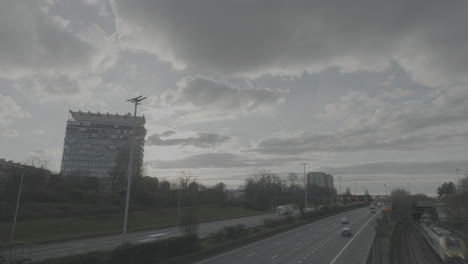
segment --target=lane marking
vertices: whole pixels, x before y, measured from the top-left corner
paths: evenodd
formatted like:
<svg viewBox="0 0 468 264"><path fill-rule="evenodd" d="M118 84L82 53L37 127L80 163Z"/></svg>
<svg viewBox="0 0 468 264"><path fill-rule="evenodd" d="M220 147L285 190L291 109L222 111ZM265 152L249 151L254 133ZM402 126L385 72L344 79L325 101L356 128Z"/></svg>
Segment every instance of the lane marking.
<svg viewBox="0 0 468 264"><path fill-rule="evenodd" d="M301 245L301 243L297 243L297 246Z"/></svg>
<svg viewBox="0 0 468 264"><path fill-rule="evenodd" d="M253 253L251 253L247 255L247 257L251 256L255 254L255 252Z"/></svg>
<svg viewBox="0 0 468 264"><path fill-rule="evenodd" d="M350 240L341 250L330 263L330 264L334 264L336 261L341 255L344 251L350 244L359 234L368 224L368 223L376 217L380 212L379 210L379 213L374 214L359 230Z"/></svg>
<svg viewBox="0 0 468 264"><path fill-rule="evenodd" d="M286 232L278 234L256 242L224 253L204 260L196 263L199 264L205 263L224 256L230 254L231 254L249 247L268 241L287 234L308 228L312 225L315 225L321 222L327 221L331 219L328 218L334 218L339 217L345 214L356 213L363 210L363 208L359 208L351 211L348 211L340 213L336 215L331 216L305 225L301 227L296 228ZM316 237L316 235L313 236Z"/></svg>
<svg viewBox="0 0 468 264"><path fill-rule="evenodd" d="M274 259L278 257L280 255L276 255L271 258Z"/></svg>
<svg viewBox="0 0 468 264"><path fill-rule="evenodd" d="M167 234L168 233L160 233L156 234L149 235L146 237L154 237L163 236Z"/></svg>

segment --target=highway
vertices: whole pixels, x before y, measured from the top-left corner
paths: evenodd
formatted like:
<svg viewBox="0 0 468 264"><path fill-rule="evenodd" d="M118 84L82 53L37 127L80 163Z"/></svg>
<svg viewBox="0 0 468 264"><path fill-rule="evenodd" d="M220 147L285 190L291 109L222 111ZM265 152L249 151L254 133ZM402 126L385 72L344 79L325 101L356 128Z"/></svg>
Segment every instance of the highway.
<svg viewBox="0 0 468 264"><path fill-rule="evenodd" d="M38 260L76 254L93 251L111 249L123 243L122 235L117 234L115 235L109 235L90 238L80 239L69 241L38 245L34 246L31 251L31 258L34 260ZM238 224L243 224L249 227L257 226L263 224L263 219L268 218L279 217L272 213L271 214L267 214L222 220L210 222L202 223L199 226L199 236L203 238L212 232L216 231L226 226L230 226ZM125 240L132 243L147 242L154 240L163 239L172 236L180 235L181 233L178 227L171 227L162 229L142 231L128 233Z"/></svg>
<svg viewBox="0 0 468 264"><path fill-rule="evenodd" d="M368 208L362 208L336 215L266 239L242 247L199 262L197 264L232 263L316 263L333 264L350 263L357 264L366 262L374 233L375 219L380 216L380 211L375 214L371 214ZM349 226L353 231L353 236L349 237L341 237L341 231L344 225L340 221L342 216L347 216L350 220Z"/></svg>

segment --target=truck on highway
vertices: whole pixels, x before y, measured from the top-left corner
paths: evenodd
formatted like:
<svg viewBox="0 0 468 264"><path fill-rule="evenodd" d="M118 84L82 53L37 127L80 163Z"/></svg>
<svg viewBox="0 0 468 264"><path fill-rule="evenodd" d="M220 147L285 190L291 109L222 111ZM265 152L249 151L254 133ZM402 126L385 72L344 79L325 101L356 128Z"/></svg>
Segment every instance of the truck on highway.
<svg viewBox="0 0 468 264"><path fill-rule="evenodd" d="M292 213L294 209L293 205L281 205L276 208L276 214L279 215L287 215Z"/></svg>

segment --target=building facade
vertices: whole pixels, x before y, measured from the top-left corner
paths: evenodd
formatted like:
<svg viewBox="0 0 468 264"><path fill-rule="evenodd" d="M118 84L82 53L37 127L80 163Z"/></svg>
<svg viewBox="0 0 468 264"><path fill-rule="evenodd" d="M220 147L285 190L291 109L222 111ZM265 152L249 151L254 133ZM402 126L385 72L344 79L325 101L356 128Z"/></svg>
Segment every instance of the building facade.
<svg viewBox="0 0 468 264"><path fill-rule="evenodd" d="M124 115L96 113L77 111L70 111L70 117L67 123L61 167L61 174L66 175L93 177L113 177L116 173L124 174L128 165L132 140L133 125L134 117L129 113ZM146 133L144 116L136 116L135 129L136 133L134 154L133 171L134 175L141 175L144 155L144 146Z"/></svg>
<svg viewBox="0 0 468 264"><path fill-rule="evenodd" d="M322 172L309 172L307 175L307 183L310 185L314 184L319 186L331 189L334 189L334 183L333 176L329 174Z"/></svg>

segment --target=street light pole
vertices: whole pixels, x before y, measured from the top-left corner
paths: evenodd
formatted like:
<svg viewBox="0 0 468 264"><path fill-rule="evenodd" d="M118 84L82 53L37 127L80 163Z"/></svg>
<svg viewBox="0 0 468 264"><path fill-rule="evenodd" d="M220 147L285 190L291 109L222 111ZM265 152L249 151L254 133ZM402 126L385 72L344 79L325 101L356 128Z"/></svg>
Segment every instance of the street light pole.
<svg viewBox="0 0 468 264"><path fill-rule="evenodd" d="M461 169L457 168L456 170L457 174L458 187L458 191L460 195L461 194L460 183L459 174L459 170Z"/></svg>
<svg viewBox="0 0 468 264"><path fill-rule="evenodd" d="M128 215L130 196L131 184L133 172L133 166L134 152L136 137L136 121L137 107L140 103L142 101L146 99L146 97L140 96L133 98L126 101L133 103L134 103L134 116L132 130L132 138L130 156L129 163L127 171L127 181L126 200L125 207L124 222L122 234L123 236L123 240L125 243L125 237L127 232L128 220Z"/></svg>
<svg viewBox="0 0 468 264"><path fill-rule="evenodd" d="M181 188L182 186L179 187L178 198L178 208L177 223L180 224L180 219L181 203Z"/></svg>
<svg viewBox="0 0 468 264"><path fill-rule="evenodd" d="M341 176L339 176L339 194L341 195L342 194L341 189Z"/></svg>
<svg viewBox="0 0 468 264"><path fill-rule="evenodd" d="M387 191L387 187L385 183L384 185L386 198L387 197L388 197Z"/></svg>
<svg viewBox="0 0 468 264"><path fill-rule="evenodd" d="M301 165L305 166L304 167L304 183L305 195L304 200L305 198L305 208L308 208L307 197L307 190L308 186L307 182L308 183L306 175L306 165L309 163L302 163Z"/></svg>
<svg viewBox="0 0 468 264"><path fill-rule="evenodd" d="M14 217L11 234L10 237L10 241L13 241L14 239L16 226L18 210L19 210L19 206L22 190L23 183L24 177L24 168L21 175L21 177L20 184L18 194L16 206Z"/></svg>

